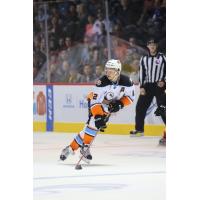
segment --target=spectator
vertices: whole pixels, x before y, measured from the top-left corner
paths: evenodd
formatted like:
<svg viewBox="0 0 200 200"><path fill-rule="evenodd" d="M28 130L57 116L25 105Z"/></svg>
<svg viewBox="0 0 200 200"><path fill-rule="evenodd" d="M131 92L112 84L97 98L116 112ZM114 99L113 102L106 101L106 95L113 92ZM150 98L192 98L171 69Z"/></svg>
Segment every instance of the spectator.
<svg viewBox="0 0 200 200"><path fill-rule="evenodd" d="M118 18L122 24L123 27L126 27L132 25L136 25L138 20L140 16L140 14L142 10L142 1L136 1L134 2L130 0L120 0L121 5L121 9L118 12Z"/></svg>
<svg viewBox="0 0 200 200"><path fill-rule="evenodd" d="M69 78L68 76L65 80L67 81L65 82L72 83L80 83L82 79L82 75L78 72L78 70L72 67L69 71Z"/></svg>
<svg viewBox="0 0 200 200"><path fill-rule="evenodd" d="M62 29L59 25L58 22L58 18L54 17L51 19L51 24L49 26L49 34L53 35L55 38L58 38L61 34L62 36L61 32L62 34Z"/></svg>
<svg viewBox="0 0 200 200"><path fill-rule="evenodd" d="M85 23L87 19L87 14L88 16L87 11L85 4L81 3L77 5L76 9L78 18L80 19L78 20L83 20Z"/></svg>
<svg viewBox="0 0 200 200"><path fill-rule="evenodd" d="M102 75L104 75L103 71L104 72L103 66L101 65L96 65L95 70L95 80L99 80Z"/></svg>
<svg viewBox="0 0 200 200"><path fill-rule="evenodd" d="M123 63L125 58L128 45L122 40L118 39L117 37L113 37L112 40L114 54L114 58L121 60Z"/></svg>
<svg viewBox="0 0 200 200"><path fill-rule="evenodd" d="M89 63L93 66L94 66L98 63L100 62L99 55L99 50L97 46L91 46L89 49Z"/></svg>
<svg viewBox="0 0 200 200"><path fill-rule="evenodd" d="M95 67L97 63L104 64L108 58L107 51L107 42L106 29L108 29L105 18L105 6L103 1L99 0L83 0L79 1L70 1L47 3L47 17L44 13L44 6L42 2L33 3L33 19L34 57L40 56L34 59L34 76L36 75L41 67L38 68L38 63L46 63L42 61L46 53L45 40L45 19L48 19L49 42L48 44L50 53L65 50L65 51L59 53L59 69L61 69L63 61L67 61L70 65L74 65L77 67L81 67L88 63ZM119 44L116 45L117 48L112 48L111 57L123 57L122 60L126 64L131 66L133 60L137 60L140 56L145 54L145 51L140 47L141 45L145 46L145 39L150 35L154 35L159 38L159 47L163 53L165 52L166 44L165 26L166 4L165 0L114 0L108 1L109 7L110 32L115 36L126 41L123 41L123 45ZM77 41L85 40L85 35L87 42L83 44L75 45ZM68 43L65 39L70 40ZM129 40L129 44L125 42ZM127 68L122 69L127 70Z"/></svg>
<svg viewBox="0 0 200 200"><path fill-rule="evenodd" d="M131 72L130 77L135 85L138 85L139 83L139 60L134 60L131 64L131 68L132 74Z"/></svg>
<svg viewBox="0 0 200 200"><path fill-rule="evenodd" d="M61 63L66 60L67 60L67 54L65 50L63 50L59 52L58 58L60 63Z"/></svg>
<svg viewBox="0 0 200 200"><path fill-rule="evenodd" d="M96 35L95 38L95 42L98 47L102 48L106 47L107 43L107 39L106 41L107 37L106 35L105 24L103 23L100 24L101 34Z"/></svg>
<svg viewBox="0 0 200 200"><path fill-rule="evenodd" d="M34 52L34 54L33 58L34 62L33 65L34 63L33 70L34 68L33 73L34 71L34 77L36 77L38 72L39 72L42 67L46 61L46 55L38 49L37 48Z"/></svg>
<svg viewBox="0 0 200 200"><path fill-rule="evenodd" d="M142 48L137 45L136 40L134 37L130 37L129 40L129 45L130 45L128 49L129 51L130 49L131 53L136 53L141 55L145 55L147 52Z"/></svg>
<svg viewBox="0 0 200 200"><path fill-rule="evenodd" d="M40 22L39 24L38 22L38 30L39 34L37 35L44 34L45 30L45 23L44 22Z"/></svg>
<svg viewBox="0 0 200 200"><path fill-rule="evenodd" d="M51 8L51 16L49 17L54 18L56 18L58 20L60 18L60 14L57 8L57 6L55 6Z"/></svg>
<svg viewBox="0 0 200 200"><path fill-rule="evenodd" d="M50 39L49 44L49 50L53 52L55 52L57 50L56 41L55 39Z"/></svg>
<svg viewBox="0 0 200 200"><path fill-rule="evenodd" d="M44 10L43 9L39 9L38 12L38 14L35 18L35 19L38 23L43 22L44 22L45 18Z"/></svg>
<svg viewBox="0 0 200 200"><path fill-rule="evenodd" d="M89 0L87 1L86 2L86 6L88 9L88 13L93 14L91 15L96 15L98 12L98 10L103 10L103 1L101 0Z"/></svg>
<svg viewBox="0 0 200 200"><path fill-rule="evenodd" d="M93 25L93 30L94 34L101 34L100 24L103 23L103 17L102 13L98 13L97 15L97 19L95 21Z"/></svg>
<svg viewBox="0 0 200 200"><path fill-rule="evenodd" d="M93 31L96 35L97 34L101 35L102 34L101 25L103 23L105 27L105 29L109 31L111 34L112 30L112 24L110 20L109 23L109 28L108 30L108 25L106 20L105 19L105 18L101 12L97 14L97 18L94 23L93 27Z"/></svg>
<svg viewBox="0 0 200 200"><path fill-rule="evenodd" d="M35 78L36 77L39 70L38 67L37 58L34 52L33 55L33 78Z"/></svg>
<svg viewBox="0 0 200 200"><path fill-rule="evenodd" d="M67 60L70 66L72 65L79 66L80 60L81 59L77 57L80 57L78 52L79 50L78 46L72 46L71 42L71 38L69 42L68 40L68 38L66 42L65 40L66 46L64 48L66 49L60 52L59 53L59 61L62 61Z"/></svg>
<svg viewBox="0 0 200 200"><path fill-rule="evenodd" d="M72 39L69 37L65 37L64 46L65 51L66 50L70 50L70 49L72 46Z"/></svg>
<svg viewBox="0 0 200 200"><path fill-rule="evenodd" d="M124 38L124 34L123 29L121 23L116 24L114 25L112 35L114 35L116 37L120 38Z"/></svg>
<svg viewBox="0 0 200 200"><path fill-rule="evenodd" d="M162 0L146 0L144 3L143 11L141 15L139 22L138 20L138 25L140 26L143 31L143 35L147 37L150 37L155 36L161 40L162 39L166 37L165 34L165 27L166 15L165 2L164 0L162 4Z"/></svg>
<svg viewBox="0 0 200 200"><path fill-rule="evenodd" d="M95 81L95 76L92 69L91 65L88 64L84 66L83 71L83 75L81 81L81 82L90 83Z"/></svg>
<svg viewBox="0 0 200 200"><path fill-rule="evenodd" d="M76 9L76 5L75 4L71 4L69 7L68 11L65 13L64 18L64 22L69 25L73 23L77 22L78 19Z"/></svg>
<svg viewBox="0 0 200 200"><path fill-rule="evenodd" d="M85 27L85 37L90 38L90 40L92 40L94 36L93 26L94 24L94 17L91 15L89 15L87 19L88 22L87 23Z"/></svg>
<svg viewBox="0 0 200 200"><path fill-rule="evenodd" d="M59 66L55 63L51 63L53 64L50 64L50 71L51 79L50 77L51 82L56 82L58 77L57 76L56 71L58 67Z"/></svg>
<svg viewBox="0 0 200 200"><path fill-rule="evenodd" d="M40 44L40 51L45 54L46 52L46 47L45 40L46 39L42 38Z"/></svg>
<svg viewBox="0 0 200 200"><path fill-rule="evenodd" d="M62 38L59 38L58 43L58 50L61 51L65 49L65 45L64 38L60 37Z"/></svg>
<svg viewBox="0 0 200 200"><path fill-rule="evenodd" d="M53 82L65 82L65 81L69 76L69 71L70 67L68 62L67 61L63 61L59 66L54 73L55 73L55 78Z"/></svg>
<svg viewBox="0 0 200 200"><path fill-rule="evenodd" d="M77 26L78 20L79 22L77 15L76 9L76 5L75 4L71 4L69 7L69 9L64 16L63 20L63 24L65 25L63 28L63 33L64 31L65 35L71 37L73 39L75 37Z"/></svg>
<svg viewBox="0 0 200 200"><path fill-rule="evenodd" d="M59 77L57 73L58 66L57 55L54 53L53 52L50 56L50 60L49 64L50 68L51 80L51 82L55 82L59 80Z"/></svg>
<svg viewBox="0 0 200 200"><path fill-rule="evenodd" d="M35 51L40 49L40 45L41 41L40 37L36 36L33 38L33 50Z"/></svg>
<svg viewBox="0 0 200 200"><path fill-rule="evenodd" d="M81 50L81 54L80 65L86 65L84 64L89 63L90 56L89 52L90 50L89 39L86 35L84 38L84 41L82 42L84 42Z"/></svg>
<svg viewBox="0 0 200 200"><path fill-rule="evenodd" d="M148 16L151 12L154 6L154 0L144 0L143 8L141 13L140 16L139 21L138 19L137 25L139 25L139 26L143 24L145 19L146 17L147 19L147 14Z"/></svg>
<svg viewBox="0 0 200 200"><path fill-rule="evenodd" d="M87 13L85 4L81 3L79 4L78 4L76 8L78 19L78 28L77 26L78 32L77 30L76 35L75 39L78 41L81 41L83 39L85 32L85 27L88 21L87 18L88 20L88 13Z"/></svg>

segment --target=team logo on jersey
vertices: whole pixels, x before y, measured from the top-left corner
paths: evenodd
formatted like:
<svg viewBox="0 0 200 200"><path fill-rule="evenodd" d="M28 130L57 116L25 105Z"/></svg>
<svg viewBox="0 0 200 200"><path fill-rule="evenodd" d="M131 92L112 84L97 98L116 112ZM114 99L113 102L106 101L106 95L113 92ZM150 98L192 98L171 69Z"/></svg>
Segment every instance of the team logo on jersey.
<svg viewBox="0 0 200 200"><path fill-rule="evenodd" d="M114 93L112 92L108 92L105 96L107 100L112 100L114 96Z"/></svg>

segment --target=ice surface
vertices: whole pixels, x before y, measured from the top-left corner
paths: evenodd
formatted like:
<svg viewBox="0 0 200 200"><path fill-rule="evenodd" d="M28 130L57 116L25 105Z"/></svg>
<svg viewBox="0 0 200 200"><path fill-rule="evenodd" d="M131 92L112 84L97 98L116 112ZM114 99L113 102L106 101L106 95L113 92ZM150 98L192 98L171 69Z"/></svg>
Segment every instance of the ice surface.
<svg viewBox="0 0 200 200"><path fill-rule="evenodd" d="M34 133L34 200L94 200L98 199L107 200L165 200L165 147L163 147L158 145L159 137L149 137L131 138L127 135L113 135L99 134L93 144L91 151L93 159L90 165L82 164L82 170L75 170L75 165L79 159L79 152L78 150L74 156L70 156L65 162L58 161L62 149L71 142L75 134L47 133Z"/></svg>

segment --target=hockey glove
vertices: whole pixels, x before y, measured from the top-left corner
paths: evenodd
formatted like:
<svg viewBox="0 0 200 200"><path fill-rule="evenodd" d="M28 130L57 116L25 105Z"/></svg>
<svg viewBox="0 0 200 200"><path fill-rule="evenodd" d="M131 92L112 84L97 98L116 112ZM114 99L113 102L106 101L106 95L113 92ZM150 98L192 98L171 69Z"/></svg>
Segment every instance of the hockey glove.
<svg viewBox="0 0 200 200"><path fill-rule="evenodd" d="M97 115L93 118L95 118L95 125L97 129L100 129L100 131L104 132L104 130L107 126L106 125L106 116L105 115L101 116L103 115Z"/></svg>
<svg viewBox="0 0 200 200"><path fill-rule="evenodd" d="M118 100L111 102L109 105L108 110L110 113L117 112L124 107L123 103L119 100Z"/></svg>
<svg viewBox="0 0 200 200"><path fill-rule="evenodd" d="M166 107L162 105L158 107L154 113L156 116L165 116L166 114Z"/></svg>

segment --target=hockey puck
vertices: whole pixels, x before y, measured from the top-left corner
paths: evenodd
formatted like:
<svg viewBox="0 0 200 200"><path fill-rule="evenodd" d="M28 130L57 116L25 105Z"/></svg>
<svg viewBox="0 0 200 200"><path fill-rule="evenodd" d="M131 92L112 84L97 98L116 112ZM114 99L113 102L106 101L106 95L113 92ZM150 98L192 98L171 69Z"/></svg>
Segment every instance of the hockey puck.
<svg viewBox="0 0 200 200"><path fill-rule="evenodd" d="M76 165L75 168L77 170L83 169L81 168L83 167L79 164L80 165Z"/></svg>

